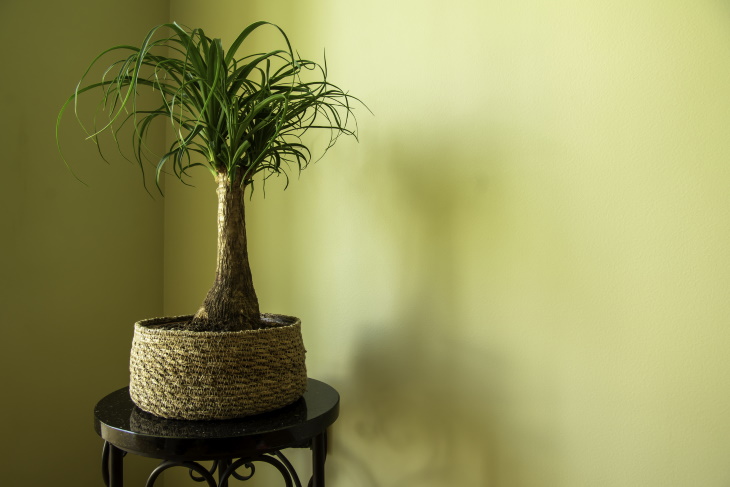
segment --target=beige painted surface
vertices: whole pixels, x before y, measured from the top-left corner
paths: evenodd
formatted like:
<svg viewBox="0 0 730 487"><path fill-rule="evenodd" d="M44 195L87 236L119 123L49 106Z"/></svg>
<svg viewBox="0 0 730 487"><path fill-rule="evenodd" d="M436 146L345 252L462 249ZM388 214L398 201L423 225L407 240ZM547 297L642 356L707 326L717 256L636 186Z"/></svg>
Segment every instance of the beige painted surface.
<svg viewBox="0 0 730 487"><path fill-rule="evenodd" d="M265 202L256 196L248 208L254 275L264 311L296 314L303 318L310 374L334 384L342 393L342 415L334 430L328 473L331 486L668 487L730 485L730 424L730 298L730 8L721 1L543 1L499 2L367 1L250 2L177 0L172 3L172 19L199 26L228 42L248 22L264 18L282 24L303 56L319 58L325 47L332 79L368 102L376 117L361 113L361 144L345 141L282 193L271 183ZM172 187L166 205L165 311L171 313L194 312L213 277L213 188L203 173L199 189Z"/></svg>
<svg viewBox="0 0 730 487"><path fill-rule="evenodd" d="M58 110L93 56L108 46L139 41L151 25L167 19L167 3L159 0L42 2L3 0L0 4L0 36L3 48L0 82L0 145L2 152L0 179L0 354L2 434L0 440L0 483L4 486L103 486L100 470L101 441L92 428L93 405L104 395L128 383L127 367L134 320L162 313L162 275L163 209L160 197L153 201L140 186L137 168L115 158L110 166L103 163L69 117L63 128L64 147L71 162L88 187L81 184L66 170L55 149L54 126ZM143 485L140 474L150 463L136 459L128 461L128 485Z"/></svg>

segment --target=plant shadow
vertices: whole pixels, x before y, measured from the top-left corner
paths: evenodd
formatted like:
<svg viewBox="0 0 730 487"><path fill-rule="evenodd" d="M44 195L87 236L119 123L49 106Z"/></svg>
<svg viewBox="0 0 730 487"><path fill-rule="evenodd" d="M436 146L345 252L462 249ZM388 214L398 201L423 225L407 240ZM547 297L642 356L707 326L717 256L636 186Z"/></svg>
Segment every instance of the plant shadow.
<svg viewBox="0 0 730 487"><path fill-rule="evenodd" d="M524 373L515 357L506 355L501 347L488 342L494 328L501 328L497 314L489 313L489 289L472 289L478 267L489 268L491 246L499 247L505 221L499 210L503 203L499 166L506 158L495 149L490 155L479 154L480 160L447 160L449 156L426 143L391 148L389 160L400 163L381 165L374 175L387 193L384 199L402 214L388 217L391 229L383 239L397 257L396 283L389 283L396 294L389 312L381 320L357 323L356 346L347 375L336 384L342 395L342 416L333 429L332 455L328 465L334 485L378 487L403 486L555 486L553 437L541 421L541 402L550 403L548 388L538 387L526 392L512 382ZM527 381L530 385L543 378L534 376ZM386 212L374 202L373 211ZM475 254L486 262L474 261ZM442 169L446 160L449 171Z"/></svg>

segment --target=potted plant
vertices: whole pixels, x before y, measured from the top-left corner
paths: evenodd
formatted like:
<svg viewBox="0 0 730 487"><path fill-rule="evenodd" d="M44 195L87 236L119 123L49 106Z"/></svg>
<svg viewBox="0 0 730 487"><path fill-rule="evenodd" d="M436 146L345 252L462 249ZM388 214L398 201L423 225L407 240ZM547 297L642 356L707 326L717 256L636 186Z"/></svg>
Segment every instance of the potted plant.
<svg viewBox="0 0 730 487"><path fill-rule="evenodd" d="M194 167L206 168L217 183L218 207L217 267L214 282L195 315L148 319L136 323L130 361L130 395L141 409L163 417L182 419L220 419L250 415L282 407L296 400L306 389L305 355L299 318L261 313L249 265L245 219L245 192L276 174L287 178L287 168L305 169L312 159L301 137L310 130L325 131L330 135L324 153L343 135L356 137L352 103L358 100L328 81L326 65L297 57L285 32L273 23L257 22L245 28L226 51L220 39L209 39L201 29L189 29L172 22L150 30L140 47L122 45L105 50L95 58L58 114L56 138L59 143L59 127L65 110L89 94L96 93L104 123L90 129L75 115L88 137L96 143L103 158L99 135L110 133L118 150L124 154L119 137L124 126L131 132L131 154L144 175L147 167L153 169L158 190L162 174L172 174L185 183ZM265 26L280 35L282 48L262 53L242 55L238 53L251 34ZM156 120L162 120L171 126L172 141L164 154L152 154L145 142ZM87 82L91 70L110 56L114 57L98 82Z"/></svg>

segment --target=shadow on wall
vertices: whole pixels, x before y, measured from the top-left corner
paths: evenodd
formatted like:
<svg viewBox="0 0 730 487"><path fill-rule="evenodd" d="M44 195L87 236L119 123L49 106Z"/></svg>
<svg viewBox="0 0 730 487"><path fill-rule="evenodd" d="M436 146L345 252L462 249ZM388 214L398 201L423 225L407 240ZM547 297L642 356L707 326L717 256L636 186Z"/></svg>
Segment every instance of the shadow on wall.
<svg viewBox="0 0 730 487"><path fill-rule="evenodd" d="M400 282L393 287L398 295L390 319L380 323L363 323L347 381L337 385L342 394L342 419L333 427L332 454L328 466L334 485L379 487L400 486L498 486L555 485L551 480L550 437L528 423L532 414L511 409L522 394L509 382L520 373L504 354L489 342L489 328L495 328L494 315L479 313L479 323L465 323L464 305L488 308L489 302L465 303L462 291L470 273L482 271L479 263L467 262L459 255L465 239L485 233L469 231L478 226L487 226L487 233L500 232L494 208L480 209L473 198L480 198L493 207L500 192L485 170L476 175L468 169L475 167L471 160L459 170L425 172L397 164L386 169L390 193L390 204L403 211L402 222L390 225L398 235L394 242L402 266L396 273ZM435 153L404 156L410 151L394 151L393 161L411 160L426 168L442 167ZM491 237L481 242L488 247L493 244ZM460 167L456 160L449 167Z"/></svg>
<svg viewBox="0 0 730 487"><path fill-rule="evenodd" d="M399 331L390 336L382 336L377 340L363 341L361 355L357 357L353 375L348 385L342 388L344 414L348 417L336 425L333 434L333 455L330 467L334 482L341 485L386 487L395 486L495 485L493 475L497 468L497 440L489 404L494 398L488 397L496 391L489 383L493 379L488 371L495 368L488 356L469 357L469 351L453 350L449 353L433 353L433 348L407 332ZM462 361L474 361L487 375L468 374L464 378L462 366L454 363L455 355ZM468 385L468 379L479 378L479 383Z"/></svg>

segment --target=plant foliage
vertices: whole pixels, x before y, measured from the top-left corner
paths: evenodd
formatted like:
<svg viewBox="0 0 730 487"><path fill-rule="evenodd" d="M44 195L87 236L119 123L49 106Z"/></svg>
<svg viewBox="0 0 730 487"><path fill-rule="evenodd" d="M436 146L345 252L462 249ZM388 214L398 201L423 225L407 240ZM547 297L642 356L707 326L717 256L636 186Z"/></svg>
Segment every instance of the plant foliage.
<svg viewBox="0 0 730 487"><path fill-rule="evenodd" d="M175 23L159 25L149 32L140 47L121 45L106 50L94 59L59 113L56 126L56 138L58 144L60 122L66 109L72 106L77 119L89 138L94 141L103 157L99 135L109 131L121 153L118 131L126 125L131 126L133 157L143 172L150 163L159 190L162 171L172 173L184 182L192 167L204 166L216 177L223 174L246 185L252 184L256 174L262 173L264 181L272 175L287 175L287 167L296 167L300 172L311 162L311 152L302 142L302 136L311 129L321 129L330 133L325 153L342 134L356 137L357 128L353 113L353 103L360 101L328 81L326 65L297 57L284 31L276 25L261 21L247 26L225 52L220 39L211 39L200 29L186 29ZM282 38L282 49L256 54L239 55L239 51L252 33L264 25L276 29ZM171 125L174 138L164 154L153 154L145 143L155 119L163 119ZM80 95L91 91L102 92L93 128L86 126L79 116L77 108ZM118 58L105 69L100 81L88 82L87 78L94 67L110 55ZM143 108L139 95L146 90L155 94L152 109Z"/></svg>

